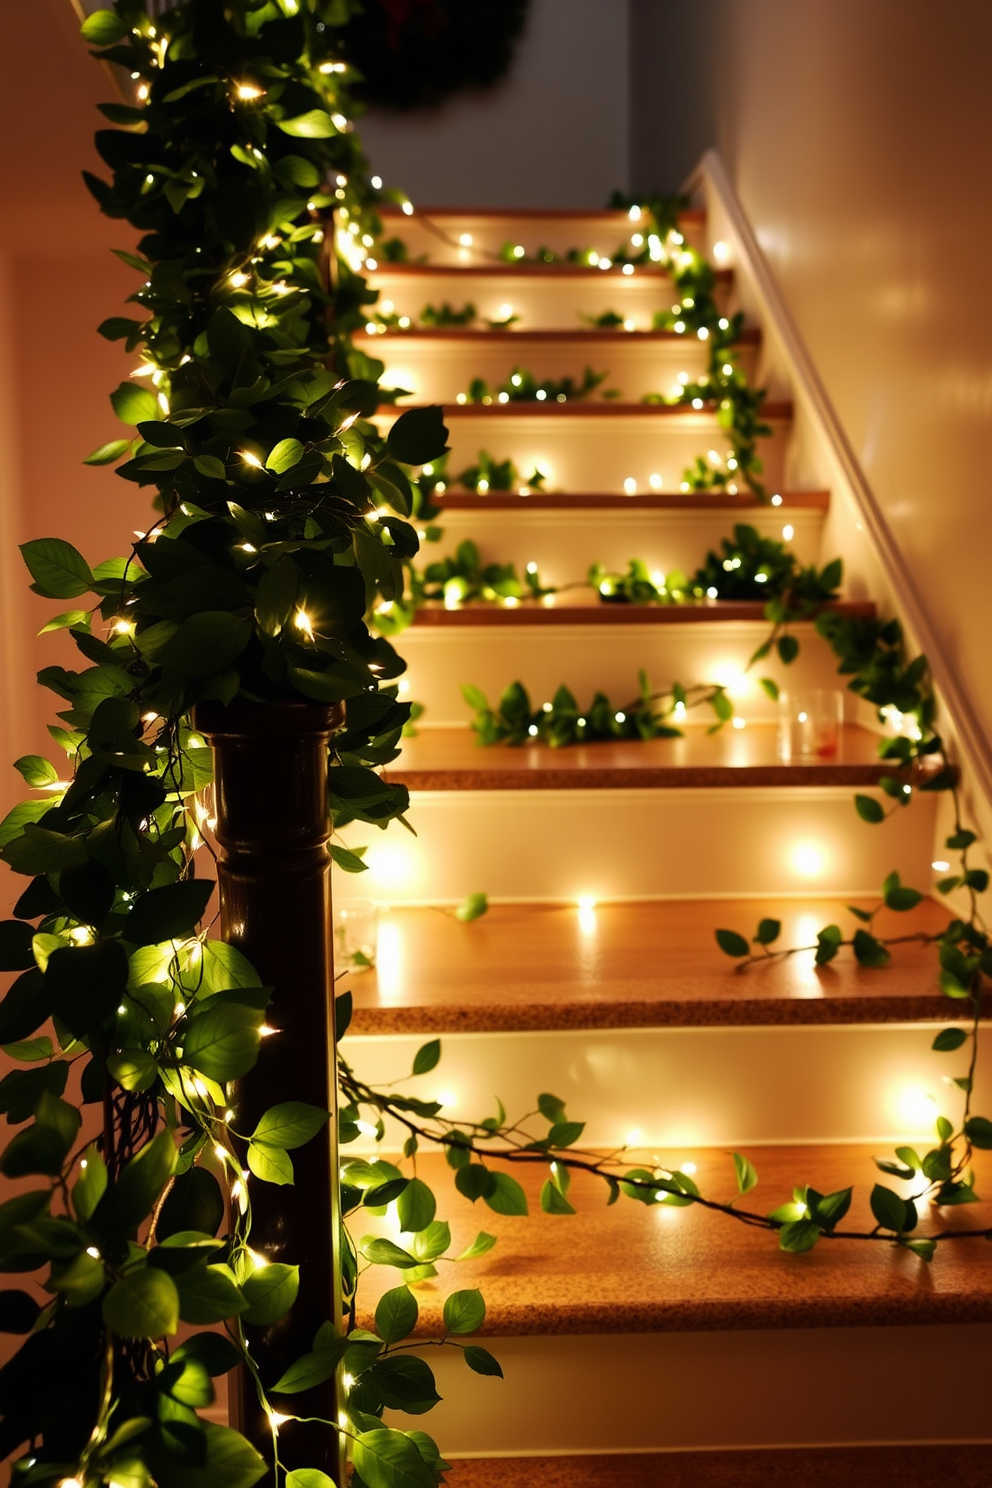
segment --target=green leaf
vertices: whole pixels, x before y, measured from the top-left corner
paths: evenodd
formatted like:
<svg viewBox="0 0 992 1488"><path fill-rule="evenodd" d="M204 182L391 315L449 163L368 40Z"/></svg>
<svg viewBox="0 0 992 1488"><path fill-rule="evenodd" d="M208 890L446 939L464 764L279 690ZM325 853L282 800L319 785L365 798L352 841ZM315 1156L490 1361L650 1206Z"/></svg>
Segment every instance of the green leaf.
<svg viewBox="0 0 992 1488"><path fill-rule="evenodd" d="M131 447L131 441L126 439L118 439L106 443L100 446L84 459L83 463L94 466L98 466L114 462L127 452Z"/></svg>
<svg viewBox="0 0 992 1488"><path fill-rule="evenodd" d="M353 1459L355 1470L367 1488L435 1488L435 1474L422 1457L416 1444L401 1432L385 1428L360 1433L353 1445Z"/></svg>
<svg viewBox="0 0 992 1488"><path fill-rule="evenodd" d="M885 946L866 931L859 928L855 933L853 940L853 949L857 962L865 967L878 968L885 966L891 958L891 954Z"/></svg>
<svg viewBox="0 0 992 1488"><path fill-rule="evenodd" d="M32 588L44 597L64 599L73 598L92 590L94 580L89 565L73 545L59 538L41 538L22 544L20 551L33 580Z"/></svg>
<svg viewBox="0 0 992 1488"><path fill-rule="evenodd" d="M837 956L842 940L842 931L838 925L830 925L817 932L817 948L815 956L815 964L820 965L827 964Z"/></svg>
<svg viewBox="0 0 992 1488"><path fill-rule="evenodd" d="M781 921L771 918L763 918L759 923L755 937L755 941L762 945L768 945L774 942L779 936L781 932Z"/></svg>
<svg viewBox="0 0 992 1488"><path fill-rule="evenodd" d="M799 652L800 647L798 641L793 635L785 634L778 639L776 648L780 659L783 664L788 665L794 661Z"/></svg>
<svg viewBox="0 0 992 1488"><path fill-rule="evenodd" d="M276 127L289 136L310 139L324 139L331 138L338 132L329 115L323 110L316 108L294 118L276 121Z"/></svg>
<svg viewBox="0 0 992 1488"><path fill-rule="evenodd" d="M529 1213L526 1196L520 1184L511 1175L497 1172L491 1174L493 1185L491 1190L482 1195L486 1203L494 1212L511 1216L525 1216ZM471 1171L466 1169L461 1172Z"/></svg>
<svg viewBox="0 0 992 1488"><path fill-rule="evenodd" d="M397 1210L401 1231L408 1233L422 1231L434 1221L436 1210L435 1197L430 1187L419 1178L412 1178L396 1201Z"/></svg>
<svg viewBox="0 0 992 1488"><path fill-rule="evenodd" d="M434 1039L419 1048L413 1061L412 1072L415 1076L426 1074L436 1067L441 1055L441 1039Z"/></svg>
<svg viewBox="0 0 992 1488"><path fill-rule="evenodd" d="M228 1265L218 1263L210 1265L196 1265L180 1272L174 1277L180 1297L180 1317L184 1322L200 1325L216 1324L244 1313L249 1304Z"/></svg>
<svg viewBox="0 0 992 1488"><path fill-rule="evenodd" d="M885 818L885 811L881 802L874 798L863 794L855 794L854 801L856 810L861 819L868 823L875 824L881 823Z"/></svg>
<svg viewBox="0 0 992 1488"><path fill-rule="evenodd" d="M249 619L223 610L204 610L183 620L175 633L162 649L160 659L164 665L193 677L201 677L225 671L242 653L251 637L252 627Z"/></svg>
<svg viewBox="0 0 992 1488"><path fill-rule="evenodd" d="M252 1488L269 1470L260 1453L236 1430L203 1421L200 1425L206 1449L205 1461L180 1461L163 1453L156 1457L156 1480L159 1488Z"/></svg>
<svg viewBox="0 0 992 1488"><path fill-rule="evenodd" d="M218 457L210 455L200 455L194 457L193 462L194 467L198 473L209 479L226 480L227 476L226 468L223 463Z"/></svg>
<svg viewBox="0 0 992 1488"><path fill-rule="evenodd" d="M567 1148L579 1140L585 1128L585 1123L564 1121L553 1124L548 1133L546 1140L553 1148Z"/></svg>
<svg viewBox="0 0 992 1488"><path fill-rule="evenodd" d="M992 1150L992 1121L984 1117L975 1116L970 1118L965 1122L964 1129L965 1138L975 1147L984 1150Z"/></svg>
<svg viewBox="0 0 992 1488"><path fill-rule="evenodd" d="M418 1320L419 1308L416 1299L405 1285L386 1291L379 1301L375 1314L376 1331L386 1344L393 1344L401 1341L412 1333Z"/></svg>
<svg viewBox="0 0 992 1488"><path fill-rule="evenodd" d="M357 852L347 849L333 843L330 847L330 854L335 865L345 872L354 873L360 873L368 870L369 866Z"/></svg>
<svg viewBox="0 0 992 1488"><path fill-rule="evenodd" d="M192 879L155 888L141 895L128 914L123 927L124 938L137 945L157 944L172 939L186 938L194 934L198 923L204 914L215 885L210 879Z"/></svg>
<svg viewBox="0 0 992 1488"><path fill-rule="evenodd" d="M300 1102L285 1102L272 1107L260 1118L251 1140L291 1150L302 1146L323 1130L330 1118L329 1113L316 1106Z"/></svg>
<svg viewBox="0 0 992 1488"><path fill-rule="evenodd" d="M285 1488L336 1488L333 1480L319 1469L296 1469L288 1473L285 1480Z"/></svg>
<svg viewBox="0 0 992 1488"><path fill-rule="evenodd" d="M899 1233L913 1228L916 1219L914 1206L891 1190L882 1185L877 1184L873 1187L870 1199L872 1212L880 1227Z"/></svg>
<svg viewBox="0 0 992 1488"><path fill-rule="evenodd" d="M140 423L157 421L159 416L159 408L156 395L149 389L130 382L122 382L112 395L110 399L115 413L122 422L137 427Z"/></svg>
<svg viewBox="0 0 992 1488"><path fill-rule="evenodd" d="M103 1300L102 1313L104 1321L113 1332L125 1337L154 1339L175 1333L179 1322L179 1296L175 1282L167 1273L155 1267L148 1266L130 1273L114 1284Z"/></svg>
<svg viewBox="0 0 992 1488"><path fill-rule="evenodd" d="M750 955L750 947L747 940L741 935L736 932L725 929L717 929L716 934L716 939L720 949L727 955L734 958L741 958Z"/></svg>
<svg viewBox="0 0 992 1488"><path fill-rule="evenodd" d="M459 1335L469 1334L478 1331L486 1317L486 1305L480 1289L464 1289L451 1294L444 1302L443 1311L444 1324L448 1333Z"/></svg>
<svg viewBox="0 0 992 1488"><path fill-rule="evenodd" d="M455 910L455 917L463 923L469 923L485 914L488 910L488 896L482 892L470 893L466 898Z"/></svg>
<svg viewBox="0 0 992 1488"><path fill-rule="evenodd" d="M733 1159L739 1195L743 1195L752 1190L758 1184L758 1175L754 1166L745 1156L735 1151L733 1155Z"/></svg>
<svg viewBox="0 0 992 1488"><path fill-rule="evenodd" d="M217 1004L211 1002L190 1022L183 1046L183 1060L201 1074L222 1083L243 1077L254 1067L261 1039L260 1029L264 1021L264 1012L233 1003Z"/></svg>
<svg viewBox="0 0 992 1488"><path fill-rule="evenodd" d="M271 1263L252 1272L242 1283L242 1291L249 1305L243 1317L247 1323L266 1326L277 1321L287 1313L295 1301L299 1288L299 1267L280 1263Z"/></svg>
<svg viewBox="0 0 992 1488"><path fill-rule="evenodd" d="M967 1041L968 1035L964 1030L956 1028L947 1028L938 1033L931 1046L934 1051L941 1052L952 1052L957 1050Z"/></svg>
<svg viewBox="0 0 992 1488"><path fill-rule="evenodd" d="M436 406L417 408L406 410L389 430L386 442L387 451L391 458L410 465L421 465L440 457L444 453L448 432L443 421L443 410Z"/></svg>
<svg viewBox="0 0 992 1488"><path fill-rule="evenodd" d="M284 474L298 464L304 452L304 447L299 440L292 438L286 438L278 442L270 452L265 462L266 469L278 474Z"/></svg>
<svg viewBox="0 0 992 1488"><path fill-rule="evenodd" d="M486 1253L496 1245L497 1237L482 1230L472 1243L453 1260L458 1261L464 1261L474 1259Z"/></svg>
<svg viewBox="0 0 992 1488"><path fill-rule="evenodd" d="M420 1265L417 1258L389 1240L366 1236L360 1242L360 1249L364 1257L372 1264L389 1265L403 1270Z"/></svg>
<svg viewBox="0 0 992 1488"><path fill-rule="evenodd" d="M331 1378L349 1346L349 1340L345 1337L334 1337L329 1344L303 1356L288 1368L272 1388L274 1393L293 1394L313 1388Z"/></svg>
<svg viewBox="0 0 992 1488"><path fill-rule="evenodd" d="M542 1211L549 1214L570 1215L577 1212L556 1184L548 1180L542 1186L540 1197L540 1203Z"/></svg>
<svg viewBox="0 0 992 1488"><path fill-rule="evenodd" d="M808 1252L816 1245L821 1236L821 1228L810 1219L800 1219L785 1223L779 1233L779 1245L781 1250L796 1254Z"/></svg>
<svg viewBox="0 0 992 1488"><path fill-rule="evenodd" d="M467 1345L464 1350L465 1361L469 1368L478 1374L503 1378L503 1372L496 1358L486 1350L476 1345Z"/></svg>
<svg viewBox="0 0 992 1488"><path fill-rule="evenodd" d="M111 10L101 9L90 14L82 24L80 32L83 39L97 47L108 47L123 39L128 34L128 24Z"/></svg>
<svg viewBox="0 0 992 1488"><path fill-rule="evenodd" d="M292 1161L284 1149L253 1141L249 1145L247 1157L249 1169L259 1180L278 1185L292 1185L294 1181L294 1171Z"/></svg>
<svg viewBox="0 0 992 1488"><path fill-rule="evenodd" d="M124 1167L114 1187L109 1190L104 1202L109 1208L114 1224L125 1234L133 1233L139 1225L152 1211L163 1189L176 1170L177 1152L172 1133L165 1129L144 1145Z"/></svg>
<svg viewBox="0 0 992 1488"><path fill-rule="evenodd" d="M928 1263L933 1260L936 1250L936 1242L929 1239L917 1239L913 1240L901 1238L899 1243Z"/></svg>

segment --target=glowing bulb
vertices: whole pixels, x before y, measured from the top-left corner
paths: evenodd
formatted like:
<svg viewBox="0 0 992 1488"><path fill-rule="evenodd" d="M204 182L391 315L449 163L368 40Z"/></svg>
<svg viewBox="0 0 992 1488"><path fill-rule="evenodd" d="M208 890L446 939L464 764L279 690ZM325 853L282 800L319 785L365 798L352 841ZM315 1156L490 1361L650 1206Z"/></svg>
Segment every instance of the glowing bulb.
<svg viewBox="0 0 992 1488"><path fill-rule="evenodd" d="M252 452L247 450L243 450L239 452L241 457L245 463L254 468L262 469L262 462L260 458Z"/></svg>
<svg viewBox="0 0 992 1488"><path fill-rule="evenodd" d="M383 183L381 177L374 175L370 179L370 183L375 190L381 189Z"/></svg>
<svg viewBox="0 0 992 1488"><path fill-rule="evenodd" d="M643 1131L639 1128L634 1128L627 1132L625 1140L625 1145L629 1147L636 1147L641 1141L643 1137Z"/></svg>
<svg viewBox="0 0 992 1488"><path fill-rule="evenodd" d="M693 1162L689 1161L681 1164L680 1169L681 1172L689 1176L695 1174L697 1170L697 1165Z"/></svg>
<svg viewBox="0 0 992 1488"><path fill-rule="evenodd" d="M632 276L635 271L634 265L627 263L622 266L622 273L626 276Z"/></svg>
<svg viewBox="0 0 992 1488"><path fill-rule="evenodd" d="M707 340L709 336L709 330L705 327L700 327L697 331L697 338L701 341Z"/></svg>
<svg viewBox="0 0 992 1488"><path fill-rule="evenodd" d="M726 376L731 376L734 370L733 365L729 363L725 363L722 367L722 373Z"/></svg>
<svg viewBox="0 0 992 1488"><path fill-rule="evenodd" d="M222 1161L226 1161L228 1155L226 1149L219 1144L215 1144L214 1149L214 1153L217 1158Z"/></svg>
<svg viewBox="0 0 992 1488"><path fill-rule="evenodd" d="M718 589L714 586L709 586L706 591L707 597L711 599L716 599L718 596Z"/></svg>
<svg viewBox="0 0 992 1488"><path fill-rule="evenodd" d="M632 205L628 212L628 217L631 222L639 222L641 215L641 207L638 205Z"/></svg>
<svg viewBox="0 0 992 1488"><path fill-rule="evenodd" d="M411 201L405 200L402 204L401 211L402 209L403 214L408 216L413 215L415 209Z"/></svg>
<svg viewBox="0 0 992 1488"><path fill-rule="evenodd" d="M649 477L649 484L652 490L659 491L663 488L663 480L661 474L657 473L652 473Z"/></svg>
<svg viewBox="0 0 992 1488"><path fill-rule="evenodd" d="M626 721L626 714L622 711L617 711L614 716L617 723L622 724Z"/></svg>
<svg viewBox="0 0 992 1488"><path fill-rule="evenodd" d="M449 1091L440 1092L435 1096L435 1100L444 1107L453 1108L457 1107L457 1098L455 1094Z"/></svg>
<svg viewBox="0 0 992 1488"><path fill-rule="evenodd" d="M790 857L792 869L799 876L805 878L814 878L819 877L823 874L825 867L825 856L823 851L818 845L811 843L796 843L793 848Z"/></svg>
<svg viewBox="0 0 992 1488"><path fill-rule="evenodd" d="M86 1254L93 1259L100 1259L101 1257L99 1249L95 1246L91 1246L86 1248Z"/></svg>
<svg viewBox="0 0 992 1488"><path fill-rule="evenodd" d="M691 406L696 410L702 410L704 406L704 401L700 398L697 397L692 399L692 403Z"/></svg>
<svg viewBox="0 0 992 1488"><path fill-rule="evenodd" d="M275 1035L279 1030L264 1023L259 1029L259 1033L261 1037L269 1037Z"/></svg>
<svg viewBox="0 0 992 1488"><path fill-rule="evenodd" d="M932 862L931 866L934 871L941 872L947 872L950 867L950 863L943 860L936 860Z"/></svg>
<svg viewBox="0 0 992 1488"><path fill-rule="evenodd" d="M484 478L480 478L476 485L476 489L479 494L486 494L490 488L490 484L488 480Z"/></svg>
<svg viewBox="0 0 992 1488"><path fill-rule="evenodd" d="M276 1431L288 1421L292 1419L290 1416L284 1414L270 1409L268 1412L269 1420L274 1431Z"/></svg>
<svg viewBox="0 0 992 1488"><path fill-rule="evenodd" d="M539 731L538 726L533 724L528 727L528 735L532 737L536 737Z"/></svg>
<svg viewBox="0 0 992 1488"><path fill-rule="evenodd" d="M499 306L497 314L497 318L505 320L511 318L513 314L513 306L508 303L504 303Z"/></svg>
<svg viewBox="0 0 992 1488"><path fill-rule="evenodd" d="M772 506L780 506L782 503L782 499L781 495L777 494L773 494L770 499Z"/></svg>
<svg viewBox="0 0 992 1488"><path fill-rule="evenodd" d="M790 524L786 524L782 530L782 536L783 540L788 541L794 537L794 527Z"/></svg>
<svg viewBox="0 0 992 1488"><path fill-rule="evenodd" d="M236 271L229 276L229 282L233 288L243 288L248 282L249 278L248 274L240 271Z"/></svg>
<svg viewBox="0 0 992 1488"><path fill-rule="evenodd" d="M512 252L514 258L519 260L525 256L525 250L523 246L518 244L514 246Z"/></svg>
<svg viewBox="0 0 992 1488"><path fill-rule="evenodd" d="M683 334L686 328L684 321L680 320L675 322L674 329L677 334Z"/></svg>
<svg viewBox="0 0 992 1488"><path fill-rule="evenodd" d="M594 910L597 906L597 901L595 897L591 895L579 895L576 900L577 906L580 910L589 911Z"/></svg>
<svg viewBox="0 0 992 1488"><path fill-rule="evenodd" d="M732 727L736 730L743 730L746 726L746 721L739 716L735 716L732 721Z"/></svg>
<svg viewBox="0 0 992 1488"><path fill-rule="evenodd" d="M635 478L631 477L627 477L623 483L624 492L628 495L634 495L637 491L637 482Z"/></svg>
<svg viewBox="0 0 992 1488"><path fill-rule="evenodd" d="M467 248L473 246L473 238L470 233L464 232L459 237L459 244L463 247Z"/></svg>
<svg viewBox="0 0 992 1488"><path fill-rule="evenodd" d="M635 322L629 318L623 321L623 329L628 332L634 332L636 328Z"/></svg>
<svg viewBox="0 0 992 1488"><path fill-rule="evenodd" d="M239 84L236 89L237 97L243 100L253 100L264 96L264 90L252 84Z"/></svg>
<svg viewBox="0 0 992 1488"><path fill-rule="evenodd" d="M546 390L542 389L538 389L535 396L538 401L543 401L547 399L547 394Z"/></svg>

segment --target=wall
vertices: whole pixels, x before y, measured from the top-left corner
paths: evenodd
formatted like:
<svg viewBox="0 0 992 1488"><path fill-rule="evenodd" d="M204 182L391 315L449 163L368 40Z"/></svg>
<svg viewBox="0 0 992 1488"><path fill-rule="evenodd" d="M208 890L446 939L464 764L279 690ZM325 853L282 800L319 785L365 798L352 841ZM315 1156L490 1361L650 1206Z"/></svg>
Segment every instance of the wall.
<svg viewBox="0 0 992 1488"><path fill-rule="evenodd" d="M949 661L972 696L987 733L992 732L992 650L987 639L992 433L992 276L987 269L992 217L987 165L992 155L992 118L987 105L987 60L992 48L992 8L981 0L955 0L938 10L918 0L701 0L701 22L685 65L711 92L710 130L798 327L913 575ZM632 46L641 63L634 79L633 117L643 117L652 64L664 64L664 42L642 30L643 16L634 8ZM638 179L652 148L668 159L670 144L658 131L637 141L633 166ZM665 0L648 1L647 10L677 10Z"/></svg>
<svg viewBox="0 0 992 1488"><path fill-rule="evenodd" d="M134 246L130 229L102 218L79 176L82 169L100 170L91 135L101 121L94 106L115 96L109 78L89 59L67 0L4 5L4 42L10 60L0 97L0 133L6 141L29 140L29 149L6 148L0 156L0 545L0 812L24 795L23 784L8 762L20 754L52 747L44 728L61 703L33 683L36 669L77 655L62 637L36 639L36 632L54 613L71 605L39 599L27 593L28 578L16 546L32 537L59 535L71 540L93 563L125 550L131 529L145 525L146 500L109 471L82 466L82 458L98 444L117 435L118 428L107 393L125 376L134 359L95 335L95 327L107 316L121 313L124 298L136 288L137 277L110 254L111 246ZM1 893L16 887L11 875L3 873Z"/></svg>
<svg viewBox="0 0 992 1488"><path fill-rule="evenodd" d="M603 206L612 190L627 187L628 169L628 0L531 0L531 11L510 75L492 91L457 98L430 113L409 115L370 111L361 125L370 160L387 184L403 188L416 203L489 206Z"/></svg>

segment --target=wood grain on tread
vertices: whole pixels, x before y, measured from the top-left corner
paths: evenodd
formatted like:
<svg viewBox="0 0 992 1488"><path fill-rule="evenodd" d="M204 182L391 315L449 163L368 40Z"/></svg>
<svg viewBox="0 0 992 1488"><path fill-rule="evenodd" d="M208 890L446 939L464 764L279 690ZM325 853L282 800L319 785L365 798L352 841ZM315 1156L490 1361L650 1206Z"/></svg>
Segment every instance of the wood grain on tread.
<svg viewBox="0 0 992 1488"><path fill-rule="evenodd" d="M758 722L739 730L728 727L713 735L693 726L681 738L606 741L555 748L543 744L479 746L471 729L454 727L425 730L402 742L402 755L385 769L384 777L414 790L602 789L857 786L874 785L882 776L895 774L892 763L877 758L878 737L856 725L844 725L837 756L804 763L781 763L777 756L777 725Z"/></svg>
<svg viewBox="0 0 992 1488"><path fill-rule="evenodd" d="M618 419L626 418L687 419L696 422L710 423L718 411L714 402L699 410L681 405L629 403L607 399L574 398L563 403L551 400L522 400L503 403L447 403L442 405L443 417L459 419L467 417L499 418L522 417L574 417L582 415ZM762 405L761 414L762 420L774 422L789 422L794 414L792 402L778 401ZM390 417L412 405L399 405L381 409L377 416Z"/></svg>
<svg viewBox="0 0 992 1488"><path fill-rule="evenodd" d="M462 344L473 346L506 343L539 344L550 343L606 344L685 343L685 336L669 330L638 330L630 331L590 327L575 329L480 329L473 327L447 327L412 326L369 335L363 332L356 333L354 338L366 344L385 345L392 338L408 343L414 341ZM734 344L760 345L760 331L746 327L736 339Z"/></svg>
<svg viewBox="0 0 992 1488"><path fill-rule="evenodd" d="M420 1148L416 1171L438 1194L438 1217L451 1223L453 1256L469 1245L482 1228L498 1237L496 1247L479 1260L439 1264L439 1276L413 1285L421 1311L416 1337L441 1337L443 1299L455 1288L481 1287L487 1302L484 1336L587 1335L992 1322L992 1244L979 1236L941 1243L932 1265L886 1241L823 1240L805 1256L782 1253L773 1234L699 1207L671 1208L624 1199L607 1208L604 1182L581 1172L574 1174L569 1196L578 1217L543 1214L538 1193L547 1176L546 1159L512 1165L529 1198L529 1217L506 1217L460 1196L444 1157ZM808 1184L827 1194L854 1183L853 1203L843 1227L860 1231L874 1228L868 1196L879 1175L872 1159L878 1149L855 1144L751 1148L760 1181L741 1206L762 1215L792 1197L793 1186ZM693 1161L701 1193L727 1202L737 1193L730 1153L708 1149L631 1150L630 1160L673 1169ZM977 1204L923 1214L916 1234L933 1235L947 1229L977 1231L992 1224L992 1153L975 1153ZM374 1265L364 1272L358 1324L372 1328L377 1297L399 1283L400 1272ZM403 1243L395 1221L359 1212L350 1223L357 1234L380 1233ZM885 1182L908 1196L915 1185L886 1177Z"/></svg>
<svg viewBox="0 0 992 1488"><path fill-rule="evenodd" d="M415 613L414 624L420 627L503 626L584 624L589 625L670 625L745 621L756 624L764 621L764 604L759 601L702 600L670 605L602 601L594 589L584 587L563 595L548 597L546 601L524 600L510 605L491 602L465 603L449 608L437 601L426 602ZM873 619L877 608L873 601L839 601L822 607L850 618Z"/></svg>
<svg viewBox="0 0 992 1488"><path fill-rule="evenodd" d="M772 1484L798 1488L989 1488L992 1483L992 1445L918 1445L660 1453L573 1457L462 1459L454 1462L446 1477L449 1488L766 1488Z"/></svg>
<svg viewBox="0 0 992 1488"><path fill-rule="evenodd" d="M782 946L813 946L818 928L838 922L849 938L858 924L840 900L768 900L680 901L610 904L581 912L576 905L493 905L483 918L464 926L450 913L431 908L395 908L383 915L398 949L381 981L376 969L348 975L344 983L354 996L353 1034L560 1030L706 1026L842 1024L947 1019L952 1011L938 987L935 952L922 944L895 947L892 964L879 970L859 966L847 950L828 966L816 968L812 950L742 971L716 945L714 930L731 927L749 936L763 917L780 919ZM946 906L927 899L909 914L880 910L874 926L879 935L939 933L951 918ZM856 900L856 906L875 910L878 901Z"/></svg>

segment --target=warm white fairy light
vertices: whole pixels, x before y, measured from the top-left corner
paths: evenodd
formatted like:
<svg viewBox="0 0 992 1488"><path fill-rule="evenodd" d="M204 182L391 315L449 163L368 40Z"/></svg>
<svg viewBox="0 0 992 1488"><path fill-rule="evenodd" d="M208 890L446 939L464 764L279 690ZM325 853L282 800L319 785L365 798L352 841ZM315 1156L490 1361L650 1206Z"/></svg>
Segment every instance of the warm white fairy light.
<svg viewBox="0 0 992 1488"><path fill-rule="evenodd" d="M950 862L943 860L936 860L932 862L931 867L935 872L947 872L950 867Z"/></svg>
<svg viewBox="0 0 992 1488"><path fill-rule="evenodd" d="M628 263L622 266L622 274L629 277L635 273L635 265Z"/></svg>
<svg viewBox="0 0 992 1488"><path fill-rule="evenodd" d="M401 205L401 209L404 215L410 216L414 214L415 209L412 202L409 200L404 200Z"/></svg>
<svg viewBox="0 0 992 1488"><path fill-rule="evenodd" d="M791 524L787 524L782 529L782 536L783 540L788 541L794 537L794 528Z"/></svg>
<svg viewBox="0 0 992 1488"><path fill-rule="evenodd" d="M783 498L780 494L773 494L770 499L771 506L781 506Z"/></svg>
<svg viewBox="0 0 992 1488"><path fill-rule="evenodd" d="M294 626L303 633L308 639L312 641L314 637L313 627L310 618L305 610L301 608L297 608L294 617Z"/></svg>
<svg viewBox="0 0 992 1488"><path fill-rule="evenodd" d="M236 94L239 99L246 101L257 99L265 96L265 90L253 84L247 83L237 85Z"/></svg>
<svg viewBox="0 0 992 1488"><path fill-rule="evenodd" d="M623 486L625 494L631 496L637 493L638 484L636 479L632 476L624 479Z"/></svg>
<svg viewBox="0 0 992 1488"><path fill-rule="evenodd" d="M241 271L237 271L229 274L229 282L232 287L237 288L243 288L249 281L249 275Z"/></svg>
<svg viewBox="0 0 992 1488"><path fill-rule="evenodd" d="M262 461L256 454L248 450L241 450L239 453L244 462L253 468L262 469Z"/></svg>

